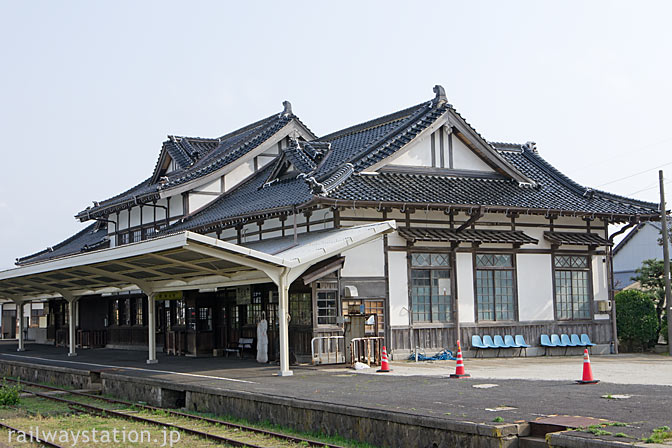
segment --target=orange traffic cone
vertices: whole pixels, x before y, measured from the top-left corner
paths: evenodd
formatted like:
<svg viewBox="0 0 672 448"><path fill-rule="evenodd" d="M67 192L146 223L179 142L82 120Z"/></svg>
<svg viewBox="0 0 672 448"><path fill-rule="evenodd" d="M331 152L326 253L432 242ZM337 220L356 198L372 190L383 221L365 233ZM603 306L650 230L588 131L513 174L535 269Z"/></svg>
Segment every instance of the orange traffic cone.
<svg viewBox="0 0 672 448"><path fill-rule="evenodd" d="M382 349L382 353L381 368L376 372L384 372L382 373L390 372L387 355L385 346L383 346Z"/></svg>
<svg viewBox="0 0 672 448"><path fill-rule="evenodd" d="M450 378L460 378L471 377L465 371L462 354L461 349L460 342L458 339L457 344L457 358L456 369L455 373L450 375Z"/></svg>
<svg viewBox="0 0 672 448"><path fill-rule="evenodd" d="M599 380L594 379L593 376L588 351L586 348L584 351L583 372L582 379L575 382L582 384L595 384L599 382Z"/></svg>

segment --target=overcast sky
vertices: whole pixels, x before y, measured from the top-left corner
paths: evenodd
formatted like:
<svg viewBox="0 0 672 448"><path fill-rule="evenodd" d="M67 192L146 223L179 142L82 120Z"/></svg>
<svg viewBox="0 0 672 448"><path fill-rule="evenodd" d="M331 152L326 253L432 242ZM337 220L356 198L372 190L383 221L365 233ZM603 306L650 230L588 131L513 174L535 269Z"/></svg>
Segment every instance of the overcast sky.
<svg viewBox="0 0 672 448"><path fill-rule="evenodd" d="M657 202L657 167L664 165L672 179L672 135L670 131L672 96L672 2L593 1L365 2L216 2L122 1L72 2L0 1L0 123L2 167L0 178L0 268L11 268L15 259L58 243L85 226L72 217L95 200L107 199L150 176L166 134L215 137L282 110L282 100L292 101L294 111L318 136L433 98L432 86L443 84L450 102L489 141L536 142L542 156L580 184Z"/></svg>

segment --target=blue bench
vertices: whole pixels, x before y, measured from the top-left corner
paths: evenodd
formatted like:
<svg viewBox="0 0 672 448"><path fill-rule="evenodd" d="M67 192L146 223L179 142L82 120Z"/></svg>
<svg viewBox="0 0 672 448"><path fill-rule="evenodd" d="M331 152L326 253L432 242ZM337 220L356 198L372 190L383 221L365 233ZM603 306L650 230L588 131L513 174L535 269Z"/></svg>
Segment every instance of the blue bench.
<svg viewBox="0 0 672 448"><path fill-rule="evenodd" d="M523 335L515 335L515 339L510 335L506 335L502 338L499 334L493 337L489 335L485 335L482 337L479 335L472 335L471 347L475 349L497 349L497 355L499 355L499 350L511 348L521 348L520 354L524 348L526 356L527 354L526 349L531 346L525 342Z"/></svg>
<svg viewBox="0 0 672 448"><path fill-rule="evenodd" d="M568 347L585 347L589 348L597 344L592 343L588 335L586 334L581 334L581 336L574 334L569 335L565 334L558 335L554 334L549 335L545 334L541 334L540 339L540 345L545 348L545 354L547 354L548 349L551 348L560 347L565 348L565 355Z"/></svg>

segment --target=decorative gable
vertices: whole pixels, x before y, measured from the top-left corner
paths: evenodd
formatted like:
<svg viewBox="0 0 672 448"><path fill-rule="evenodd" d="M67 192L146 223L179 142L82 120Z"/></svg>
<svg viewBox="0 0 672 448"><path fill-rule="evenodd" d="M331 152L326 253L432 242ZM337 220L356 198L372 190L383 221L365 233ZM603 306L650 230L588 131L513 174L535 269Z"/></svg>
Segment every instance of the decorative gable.
<svg viewBox="0 0 672 448"><path fill-rule="evenodd" d="M419 137L408 145L406 149L401 151L397 157L393 157L386 166L397 167L421 167L462 171L472 171L494 173L494 168L492 167L464 143L461 136L456 135L452 127L447 121L445 124L435 127L431 131Z"/></svg>

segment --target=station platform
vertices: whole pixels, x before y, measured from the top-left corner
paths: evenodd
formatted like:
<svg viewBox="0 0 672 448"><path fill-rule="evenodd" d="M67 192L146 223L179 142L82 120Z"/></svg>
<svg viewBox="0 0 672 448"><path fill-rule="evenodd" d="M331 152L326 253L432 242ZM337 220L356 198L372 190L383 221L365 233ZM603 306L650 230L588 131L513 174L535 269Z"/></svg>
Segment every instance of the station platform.
<svg viewBox="0 0 672 448"><path fill-rule="evenodd" d="M525 434L525 425L540 418L557 415L583 416L628 423L639 437L644 437L657 427L670 424L669 403L672 398L672 386L601 383L589 386L580 386L568 381L498 379L473 377L469 379L453 380L444 377L420 375L361 374L343 366L292 366L293 377L277 377L278 367L274 365L259 365L254 359L222 358L195 358L158 355L158 364L146 365L146 352L108 349L86 349L78 351L78 356L69 358L65 348L26 343L26 351L16 353L16 343L0 340L0 364L29 365L36 369L59 369L100 375L104 390L114 394L143 397L149 402L161 389L189 393L185 405L200 411L230 413L238 408L242 418L276 421L282 425L281 409L301 409L290 418L300 420L299 429L312 430L327 426L327 414L349 415L360 421L365 418L421 427L426 431L449 430L487 437L493 434L513 439ZM629 399L607 399L603 396L630 395ZM359 438L372 443L371 438L365 435ZM485 442L479 446L491 446Z"/></svg>

